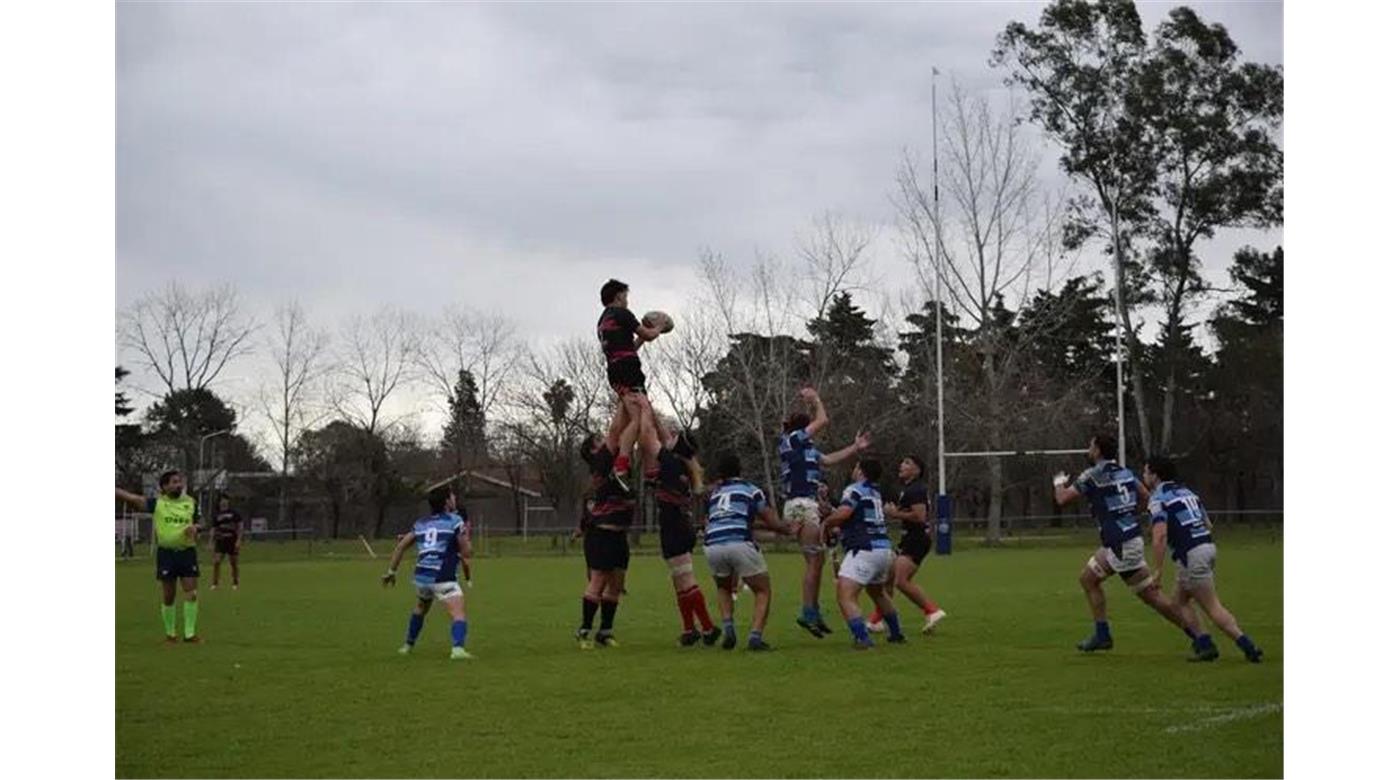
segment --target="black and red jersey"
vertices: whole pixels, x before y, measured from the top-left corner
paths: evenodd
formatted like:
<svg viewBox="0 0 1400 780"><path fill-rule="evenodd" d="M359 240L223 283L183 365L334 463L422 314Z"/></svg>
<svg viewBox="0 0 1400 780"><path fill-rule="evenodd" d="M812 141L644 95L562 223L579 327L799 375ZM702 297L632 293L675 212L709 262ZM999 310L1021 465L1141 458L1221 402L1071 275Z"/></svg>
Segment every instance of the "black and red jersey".
<svg viewBox="0 0 1400 780"><path fill-rule="evenodd" d="M655 496L658 502L681 506L689 506L691 486L690 475L684 460L671 450L662 449L658 456L658 470Z"/></svg>
<svg viewBox="0 0 1400 780"><path fill-rule="evenodd" d="M611 363L637 355L635 334L640 322L628 308L608 306L600 317L597 327L598 338L608 362Z"/></svg>
<svg viewBox="0 0 1400 780"><path fill-rule="evenodd" d="M609 447L603 446L592 455L589 464L593 500L590 513L593 524L605 524L625 527L631 524L634 515L635 503L631 495L611 478L614 460L616 455Z"/></svg>

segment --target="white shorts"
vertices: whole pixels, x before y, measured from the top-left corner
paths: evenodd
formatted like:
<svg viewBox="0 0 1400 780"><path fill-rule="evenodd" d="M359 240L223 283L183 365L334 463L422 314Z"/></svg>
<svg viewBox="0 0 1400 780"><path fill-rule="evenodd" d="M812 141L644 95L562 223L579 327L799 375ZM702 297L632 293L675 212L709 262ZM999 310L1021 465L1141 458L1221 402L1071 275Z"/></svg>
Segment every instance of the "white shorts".
<svg viewBox="0 0 1400 780"><path fill-rule="evenodd" d="M1176 577L1177 585L1189 590L1201 585L1213 585L1213 573L1216 557L1216 546L1212 543L1206 543L1195 547L1186 552L1186 565L1178 563Z"/></svg>
<svg viewBox="0 0 1400 780"><path fill-rule="evenodd" d="M732 542L724 544L708 545L704 548L707 562L713 576L723 580L735 575L743 579L767 573L766 562L762 554L752 542Z"/></svg>
<svg viewBox="0 0 1400 780"><path fill-rule="evenodd" d="M862 585L883 583L888 580L896 557L894 550L887 548L881 548L870 550L853 550L846 553L839 570L838 577L855 581Z"/></svg>
<svg viewBox="0 0 1400 780"><path fill-rule="evenodd" d="M1120 575L1137 571L1145 566L1144 541L1140 536L1125 541L1120 545L1121 555L1108 547L1101 547L1089 561L1088 567L1103 579L1115 573ZM1103 567L1104 561L1108 566L1108 570Z"/></svg>
<svg viewBox="0 0 1400 780"><path fill-rule="evenodd" d="M819 510L817 500L809 497L788 498L783 505L783 518L787 523L799 523L798 537L801 541L801 551L808 556L819 555L824 551L821 542Z"/></svg>
<svg viewBox="0 0 1400 780"><path fill-rule="evenodd" d="M444 601L456 597L461 597L463 592L458 582L445 582L416 585L418 598L425 601L435 599L439 601Z"/></svg>

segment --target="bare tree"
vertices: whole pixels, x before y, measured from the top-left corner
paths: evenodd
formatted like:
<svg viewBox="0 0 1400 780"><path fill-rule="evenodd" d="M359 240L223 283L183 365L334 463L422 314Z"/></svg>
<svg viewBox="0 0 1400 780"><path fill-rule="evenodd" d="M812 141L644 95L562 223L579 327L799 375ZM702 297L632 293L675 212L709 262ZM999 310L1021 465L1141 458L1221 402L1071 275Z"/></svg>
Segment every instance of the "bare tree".
<svg viewBox="0 0 1400 780"><path fill-rule="evenodd" d="M477 381L482 412L489 417L495 410L519 365L524 348L518 335L515 323L498 314L478 312L461 305L453 305L442 312L440 316L426 327L415 357L415 363L444 399L451 399L461 370L470 372Z"/></svg>
<svg viewBox="0 0 1400 780"><path fill-rule="evenodd" d="M931 299L940 272L948 308L967 324L979 368L979 386L956 405L945 404L953 414L962 416L982 447L998 450L1011 446L1013 408L1019 396L1020 354L1034 334L1025 332L1048 324L1017 322L1016 313L1031 293L1033 277L1044 267L1047 284L1062 259L1058 238L1063 212L1061 200L1046 197L1036 182L1039 163L1015 118L1015 103L998 113L986 98L972 98L955 82L941 131L948 142L950 176L946 177L947 208L940 209L919 175L913 160L907 156L898 175L898 207L910 256ZM997 457L986 459L990 473L989 540L999 540L1003 489L1003 462Z"/></svg>
<svg viewBox="0 0 1400 780"><path fill-rule="evenodd" d="M272 431L274 448L280 465L281 477L279 487L279 528L285 522L287 480L294 449L302 432L316 425L320 416L313 407L313 390L327 368L323 359L328 343L327 333L312 327L299 303L293 300L277 307L274 317L275 331L266 340L267 353L275 369L275 379L259 390L259 406Z"/></svg>
<svg viewBox="0 0 1400 780"><path fill-rule="evenodd" d="M416 324L408 313L385 307L371 316L355 315L347 320L341 333L335 370L331 372L327 395L331 407L338 416L371 436L379 434L392 420L386 419L386 406L395 393L405 388L413 379L414 358L419 352Z"/></svg>
<svg viewBox="0 0 1400 780"><path fill-rule="evenodd" d="M144 295L122 313L119 323L119 344L135 353L137 363L153 372L169 394L182 389L204 389L213 383L231 362L252 351L251 339L257 328L256 321L243 313L236 289L228 284L191 292L175 281L163 288Z"/></svg>

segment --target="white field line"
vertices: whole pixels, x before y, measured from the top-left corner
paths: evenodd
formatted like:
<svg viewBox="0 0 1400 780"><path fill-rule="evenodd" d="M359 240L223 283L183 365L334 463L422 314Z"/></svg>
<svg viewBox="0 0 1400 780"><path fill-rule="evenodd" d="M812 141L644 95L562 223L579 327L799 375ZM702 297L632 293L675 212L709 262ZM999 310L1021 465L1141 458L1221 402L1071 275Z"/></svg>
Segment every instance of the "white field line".
<svg viewBox="0 0 1400 780"><path fill-rule="evenodd" d="M1281 711L1282 707L1278 702L1239 708L1189 724L1167 727L1166 732L1171 733L1180 733L1201 730L1233 721L1256 717Z"/></svg>

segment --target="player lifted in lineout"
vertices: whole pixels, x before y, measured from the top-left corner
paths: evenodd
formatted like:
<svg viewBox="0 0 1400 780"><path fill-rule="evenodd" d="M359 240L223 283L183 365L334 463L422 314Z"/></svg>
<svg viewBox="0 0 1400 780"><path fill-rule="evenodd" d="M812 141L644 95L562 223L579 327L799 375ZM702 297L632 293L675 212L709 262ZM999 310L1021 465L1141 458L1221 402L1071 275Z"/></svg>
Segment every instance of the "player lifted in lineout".
<svg viewBox="0 0 1400 780"><path fill-rule="evenodd" d="M161 615L167 644L177 642L175 601L177 579L186 596L184 607L184 642L200 643L197 631L198 606L197 591L199 572L196 543L199 515L197 501L186 493L184 476L178 469L161 473L158 482L159 494L149 499L116 487L115 497L138 509L151 513L157 546L156 557L156 576L162 587Z"/></svg>
<svg viewBox="0 0 1400 780"><path fill-rule="evenodd" d="M656 311L658 322L639 321L628 307L629 286L617 279L610 279L601 287L600 296L604 309L597 323L597 336L605 357L608 382L620 399L611 428L622 432L617 442L609 476L624 492L630 492L629 479L632 455L641 426L629 424L653 413L646 395L645 382L638 351L644 343L655 339L672 328L668 317Z"/></svg>
<svg viewBox="0 0 1400 780"><path fill-rule="evenodd" d="M869 437L863 433L859 434L852 444L834 453L824 454L817 449L813 438L828 425L829 419L824 404L814 388L802 388L800 395L810 411L793 413L783 422L783 433L778 446L781 482L783 491L783 519L799 528L798 538L804 560L801 590L801 612L796 623L820 639L833 632L825 623L819 604L819 595L825 549L818 505L818 493L822 481L821 468L840 463L869 447Z"/></svg>
<svg viewBox="0 0 1400 780"><path fill-rule="evenodd" d="M837 597L843 615L852 634L855 649L864 650L874 646L869 634L857 600L861 589L865 589L880 610L887 628L889 643L906 642L893 601L883 588L892 573L895 556L883 516L883 501L877 485L882 473L880 461L863 457L853 469L851 475L852 482L844 491L839 505L823 522L824 527L839 528L845 554L839 571Z"/></svg>
<svg viewBox="0 0 1400 780"><path fill-rule="evenodd" d="M1085 593L1095 625L1094 634L1077 644L1080 651L1089 652L1112 649L1113 643L1108 623L1106 599L1101 582L1116 573L1131 591L1165 618L1179 627L1190 637L1196 656L1207 656L1214 650L1207 635L1203 640L1195 625L1194 616L1189 617L1164 595L1146 564L1138 514L1140 504L1146 506L1148 491L1131 471L1117 463L1117 440L1111 436L1099 433L1091 438L1087 454L1093 464L1071 484L1067 474L1059 473L1053 480L1056 503L1062 506L1081 497L1089 501L1091 510L1099 525L1101 546L1090 558L1081 572L1079 581Z"/></svg>
<svg viewBox="0 0 1400 780"><path fill-rule="evenodd" d="M717 483L708 497L704 536L705 555L717 588L717 601L723 621L723 649L733 649L738 642L733 619L735 581L742 581L754 594L754 611L747 646L750 651L767 651L773 649L762 638L772 597L771 585L764 558L754 542L753 527L755 519L762 519L765 526L778 533L790 533L797 527L781 522L761 491L756 485L741 478L741 464L737 454L725 453L718 458L716 465Z"/></svg>
<svg viewBox="0 0 1400 780"><path fill-rule="evenodd" d="M679 641L682 646L691 646L702 640L709 646L720 638L720 632L710 617L704 597L695 577L692 555L695 546L696 532L691 520L692 495L704 492L703 470L696 455L697 448L689 433L680 430L679 424L672 418L661 416L659 428L651 423L655 416L649 415L642 418L639 438L648 482L652 484L660 533L661 554L670 571L683 628Z"/></svg>
<svg viewBox="0 0 1400 780"><path fill-rule="evenodd" d="M456 569L460 565L466 578L470 579L467 561L471 554L470 527L467 521L457 513L456 497L450 486L442 485L432 489L428 496L430 514L416 521L411 531L401 538L392 553L388 570L381 579L385 586L396 584L397 569L408 547L417 546L414 573L417 601L410 617L404 643L398 652L405 655L412 652L423 626L425 617L434 601L441 601L448 610L452 619L450 630L451 642L450 660L468 660L474 657L464 649L468 631L463 591L457 580Z"/></svg>
<svg viewBox="0 0 1400 780"><path fill-rule="evenodd" d="M1166 548L1170 544L1172 558L1177 562L1175 604L1194 620L1195 604L1199 604L1214 624L1233 639L1248 661L1259 664L1264 654L1240 628L1234 616L1221 602L1215 590L1214 577L1216 550L1209 518L1197 495L1178 480L1175 464L1165 456L1148 459L1143 472L1144 483L1151 492L1149 503L1153 535L1153 567L1160 580ZM1209 650L1190 660L1213 661L1219 654ZM1213 647L1208 635L1203 634L1203 644Z"/></svg>

